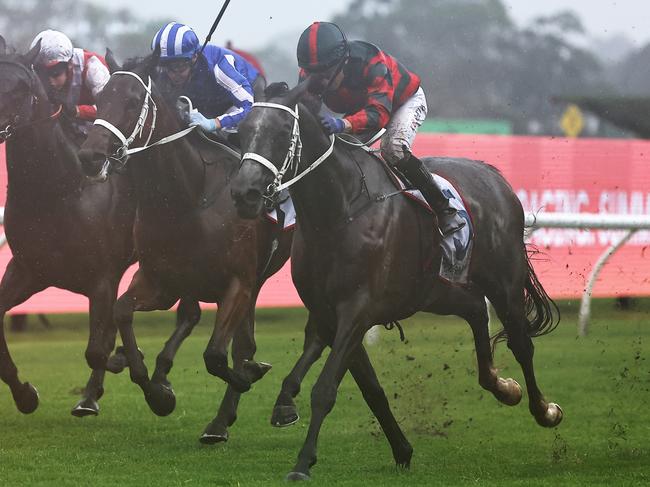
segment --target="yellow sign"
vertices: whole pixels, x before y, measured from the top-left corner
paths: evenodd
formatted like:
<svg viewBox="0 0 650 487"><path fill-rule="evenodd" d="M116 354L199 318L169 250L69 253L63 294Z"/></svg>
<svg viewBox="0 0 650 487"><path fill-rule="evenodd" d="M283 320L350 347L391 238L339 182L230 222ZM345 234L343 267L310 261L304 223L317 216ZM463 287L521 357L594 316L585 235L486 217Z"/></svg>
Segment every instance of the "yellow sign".
<svg viewBox="0 0 650 487"><path fill-rule="evenodd" d="M582 131L584 127L584 121L582 113L578 106L574 104L569 104L561 118L560 125L566 136L573 138L578 136Z"/></svg>

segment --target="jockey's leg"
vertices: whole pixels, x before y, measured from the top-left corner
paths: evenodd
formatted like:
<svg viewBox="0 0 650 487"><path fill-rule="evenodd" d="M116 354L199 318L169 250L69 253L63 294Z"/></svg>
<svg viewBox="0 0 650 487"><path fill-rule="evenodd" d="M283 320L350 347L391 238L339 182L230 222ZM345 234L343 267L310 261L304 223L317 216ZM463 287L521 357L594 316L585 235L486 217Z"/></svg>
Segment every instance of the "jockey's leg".
<svg viewBox="0 0 650 487"><path fill-rule="evenodd" d="M466 224L465 220L457 214L457 210L449 204L449 199L442 191L429 171L419 159L411 154L411 148L418 129L425 119L427 112L426 98L421 87L417 92L400 107L393 115L387 127L387 132L382 139L381 148L384 159L389 163L396 166L423 195L436 214L440 230L443 235L455 232Z"/></svg>

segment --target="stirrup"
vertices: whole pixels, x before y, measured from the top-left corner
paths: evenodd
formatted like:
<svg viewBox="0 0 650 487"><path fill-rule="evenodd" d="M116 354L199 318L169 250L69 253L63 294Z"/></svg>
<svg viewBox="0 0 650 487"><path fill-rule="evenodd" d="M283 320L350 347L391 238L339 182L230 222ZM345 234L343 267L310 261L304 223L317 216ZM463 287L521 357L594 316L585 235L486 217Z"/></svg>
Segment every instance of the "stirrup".
<svg viewBox="0 0 650 487"><path fill-rule="evenodd" d="M442 236L445 237L452 234L465 227L467 223L466 221L462 221L457 225L449 228L444 231L443 230L439 224L439 230Z"/></svg>

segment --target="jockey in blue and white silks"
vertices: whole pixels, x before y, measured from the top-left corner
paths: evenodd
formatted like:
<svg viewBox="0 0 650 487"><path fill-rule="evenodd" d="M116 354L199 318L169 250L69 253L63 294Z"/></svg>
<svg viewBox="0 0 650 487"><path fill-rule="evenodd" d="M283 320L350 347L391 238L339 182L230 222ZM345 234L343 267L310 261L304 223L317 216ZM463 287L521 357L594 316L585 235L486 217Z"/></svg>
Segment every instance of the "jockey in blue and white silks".
<svg viewBox="0 0 650 487"><path fill-rule="evenodd" d="M152 40L152 50L159 49L161 72L181 94L189 97L197 111L190 114L190 125L197 125L207 132L216 132L221 129L230 132L236 131L237 126L250 110L254 100L254 92L264 90L265 81L256 68L238 54L225 48L210 44L199 55L200 45L198 37L190 27L176 22L170 22L158 31Z"/></svg>

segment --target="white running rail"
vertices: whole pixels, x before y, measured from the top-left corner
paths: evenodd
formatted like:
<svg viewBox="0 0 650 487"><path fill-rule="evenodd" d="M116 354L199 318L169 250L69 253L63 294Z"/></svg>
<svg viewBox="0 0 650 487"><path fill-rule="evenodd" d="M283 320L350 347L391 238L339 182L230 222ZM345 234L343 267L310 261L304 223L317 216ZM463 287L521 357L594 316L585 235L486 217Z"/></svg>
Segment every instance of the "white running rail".
<svg viewBox="0 0 650 487"><path fill-rule="evenodd" d="M578 324L578 334L586 337L591 311L591 297L595 283L601 270L612 255L626 243L637 231L650 229L650 215L625 215L582 213L541 213L533 214L526 214L525 227L530 229L528 235L540 228L565 228L594 229L627 230L622 236L601 254L594 266L589 276L582 296Z"/></svg>

